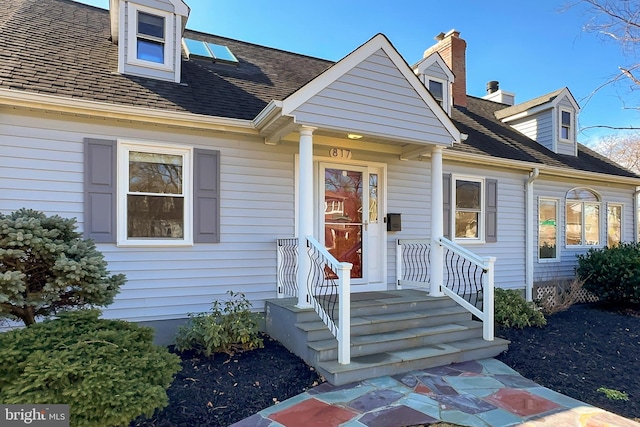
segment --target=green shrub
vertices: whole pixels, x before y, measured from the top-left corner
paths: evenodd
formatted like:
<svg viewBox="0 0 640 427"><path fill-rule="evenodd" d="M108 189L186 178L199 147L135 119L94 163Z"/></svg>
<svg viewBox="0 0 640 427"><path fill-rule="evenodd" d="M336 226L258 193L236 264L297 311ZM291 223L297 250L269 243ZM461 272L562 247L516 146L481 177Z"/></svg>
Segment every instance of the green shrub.
<svg viewBox="0 0 640 427"><path fill-rule="evenodd" d="M45 316L69 309L104 306L110 304L126 279L123 275L109 276L103 256L97 249L93 241L84 239L76 230L75 219L67 219L56 215L48 217L41 212L28 209L21 209L8 215L0 215L0 318L4 317L21 320L28 326L34 324L37 316Z"/></svg>
<svg viewBox="0 0 640 427"><path fill-rule="evenodd" d="M156 408L162 408L168 404L167 390L174 376L180 369L180 359L163 348L152 345L153 333L151 328L142 327L125 321L99 319L100 310L79 310L61 313L58 319L47 320L29 327L0 334L0 402L7 404L45 403L70 405L72 426L106 426L127 425L140 414L151 416Z"/></svg>
<svg viewBox="0 0 640 427"><path fill-rule="evenodd" d="M541 310L535 303L526 301L519 291L495 288L495 321L498 326L506 328L515 328L520 329L533 326L541 327L547 324L546 320Z"/></svg>
<svg viewBox="0 0 640 427"><path fill-rule="evenodd" d="M208 357L217 352L231 353L236 350L249 350L263 347L263 341L259 334L257 315L251 313L251 304L245 297L244 293L236 293L229 291L230 299L222 303L217 300L213 302L211 313L189 314L189 319L186 325L179 327L176 339L176 349L180 351L192 350Z"/></svg>
<svg viewBox="0 0 640 427"><path fill-rule="evenodd" d="M618 246L599 249L591 249L585 254L578 255L578 266L576 272L584 281L584 288L599 297L602 302L619 303L640 302L640 243L623 243Z"/></svg>

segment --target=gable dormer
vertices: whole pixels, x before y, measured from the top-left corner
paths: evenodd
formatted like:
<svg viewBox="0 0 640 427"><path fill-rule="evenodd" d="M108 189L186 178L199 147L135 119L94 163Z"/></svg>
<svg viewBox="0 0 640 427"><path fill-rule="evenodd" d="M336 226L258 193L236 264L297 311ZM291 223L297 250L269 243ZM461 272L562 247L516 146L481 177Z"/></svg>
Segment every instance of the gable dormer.
<svg viewBox="0 0 640 427"><path fill-rule="evenodd" d="M452 95L452 85L454 82L454 75L438 52L434 52L424 58L413 67L414 71L431 94L449 116L451 115Z"/></svg>
<svg viewBox="0 0 640 427"><path fill-rule="evenodd" d="M181 60L181 40L183 31L189 15L189 7L181 0L110 0L111 33L113 42L118 44L118 73L128 74L176 82L180 82Z"/></svg>
<svg viewBox="0 0 640 427"><path fill-rule="evenodd" d="M565 87L529 101L496 111L496 117L516 130L558 154L577 156L577 116L579 112L579 106L569 89Z"/></svg>

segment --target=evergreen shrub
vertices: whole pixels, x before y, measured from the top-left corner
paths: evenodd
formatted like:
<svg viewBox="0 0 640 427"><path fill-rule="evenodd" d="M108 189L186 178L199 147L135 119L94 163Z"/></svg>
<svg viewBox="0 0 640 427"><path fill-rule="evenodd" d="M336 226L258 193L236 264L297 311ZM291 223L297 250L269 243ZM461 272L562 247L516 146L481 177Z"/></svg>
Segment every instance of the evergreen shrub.
<svg viewBox="0 0 640 427"><path fill-rule="evenodd" d="M28 326L34 324L38 316L46 316L70 309L106 306L112 302L120 287L125 281L125 277L120 274L110 276L103 255L97 250L93 241L85 239L76 231L76 221L58 216L47 216L43 213L28 209L21 209L8 215L0 214L0 317L15 320L21 320Z"/></svg>
<svg viewBox="0 0 640 427"><path fill-rule="evenodd" d="M139 415L151 416L156 408L163 408L169 403L166 391L172 381L173 377L180 369L180 359L165 348L152 345L153 329L123 321L99 319L100 310L78 310L61 313L58 318L37 323L27 328L18 329L0 334L0 402L7 404L26 404L41 403L70 405L71 425L86 427L120 426L127 425Z"/></svg>
<svg viewBox="0 0 640 427"><path fill-rule="evenodd" d="M584 288L597 296L601 301L611 303L640 303L640 243L622 243L618 246L599 249L592 248L585 254L577 255L578 261L577 274L584 282Z"/></svg>

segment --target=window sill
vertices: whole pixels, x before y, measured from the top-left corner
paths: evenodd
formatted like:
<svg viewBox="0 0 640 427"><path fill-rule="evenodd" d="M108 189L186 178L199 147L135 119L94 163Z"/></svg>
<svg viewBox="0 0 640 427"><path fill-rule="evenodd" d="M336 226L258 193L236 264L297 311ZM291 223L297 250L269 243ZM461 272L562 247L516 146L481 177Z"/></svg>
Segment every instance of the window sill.
<svg viewBox="0 0 640 427"><path fill-rule="evenodd" d="M538 258L538 263L541 264L547 264L560 263L561 261L562 260L558 257L559 258L554 258L542 259Z"/></svg>
<svg viewBox="0 0 640 427"><path fill-rule="evenodd" d="M128 65L138 66L168 72L173 72L174 70L172 65L167 63L159 63L151 61L147 61L135 58L135 59L132 58L127 61Z"/></svg>
<svg viewBox="0 0 640 427"><path fill-rule="evenodd" d="M125 241L118 241L117 247L156 247L160 248L167 247L187 247L194 246L194 243L191 241L182 240L178 241L170 240L127 240Z"/></svg>
<svg viewBox="0 0 640 427"><path fill-rule="evenodd" d="M473 239L475 240L469 239L461 239L457 238L459 239L454 239L453 242L458 244L460 245L464 245L468 244L471 245L475 245L486 244L486 240Z"/></svg>

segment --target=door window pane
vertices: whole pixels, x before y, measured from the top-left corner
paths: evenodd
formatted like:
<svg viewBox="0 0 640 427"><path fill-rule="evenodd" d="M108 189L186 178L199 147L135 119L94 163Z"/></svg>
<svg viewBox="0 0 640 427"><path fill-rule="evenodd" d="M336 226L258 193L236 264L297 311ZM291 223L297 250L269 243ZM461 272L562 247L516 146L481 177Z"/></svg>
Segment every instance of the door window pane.
<svg viewBox="0 0 640 427"><path fill-rule="evenodd" d="M363 184L364 172L358 171L325 168L325 248L339 261L352 263L351 278L363 278L362 252L363 224Z"/></svg>
<svg viewBox="0 0 640 427"><path fill-rule="evenodd" d="M378 224L378 174L370 174L369 177L369 224Z"/></svg>

